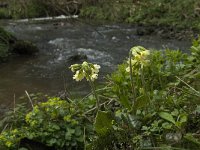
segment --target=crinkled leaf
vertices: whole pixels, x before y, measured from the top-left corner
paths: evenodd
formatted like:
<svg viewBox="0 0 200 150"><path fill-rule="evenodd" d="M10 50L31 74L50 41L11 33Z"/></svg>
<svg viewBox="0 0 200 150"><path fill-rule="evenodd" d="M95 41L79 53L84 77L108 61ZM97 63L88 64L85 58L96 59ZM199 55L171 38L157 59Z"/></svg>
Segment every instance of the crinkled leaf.
<svg viewBox="0 0 200 150"><path fill-rule="evenodd" d="M129 100L128 97L129 96L121 95L120 94L119 102L125 107L130 110L131 109L131 105Z"/></svg>
<svg viewBox="0 0 200 150"><path fill-rule="evenodd" d="M108 134L107 133L111 128L112 130L112 124L113 118L110 112L102 111L98 111L95 121L94 126L95 131L99 134L102 135Z"/></svg>

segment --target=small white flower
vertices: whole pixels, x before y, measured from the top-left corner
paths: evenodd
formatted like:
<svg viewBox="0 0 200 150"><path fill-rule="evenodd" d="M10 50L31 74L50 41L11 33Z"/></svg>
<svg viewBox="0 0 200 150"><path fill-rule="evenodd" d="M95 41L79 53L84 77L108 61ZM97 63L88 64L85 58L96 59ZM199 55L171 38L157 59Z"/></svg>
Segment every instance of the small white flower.
<svg viewBox="0 0 200 150"><path fill-rule="evenodd" d="M76 72L73 76L73 79L77 81L81 81L84 78L86 78L87 81L93 81L98 78L99 69L101 68L100 65L89 63L85 61L81 64L75 64L70 66L71 71L73 72L77 71Z"/></svg>
<svg viewBox="0 0 200 150"><path fill-rule="evenodd" d="M94 66L93 64L94 68L99 70L101 67L100 65L94 64Z"/></svg>
<svg viewBox="0 0 200 150"><path fill-rule="evenodd" d="M146 57L150 55L150 51L148 50L144 50L146 51L143 51L139 54L142 54L140 55Z"/></svg>
<svg viewBox="0 0 200 150"><path fill-rule="evenodd" d="M100 65L94 64L93 67L95 68L91 68L92 74L97 74L98 73L100 68L101 68Z"/></svg>
<svg viewBox="0 0 200 150"><path fill-rule="evenodd" d="M98 74L92 74L91 79L93 81L98 78Z"/></svg>
<svg viewBox="0 0 200 150"><path fill-rule="evenodd" d="M73 77L73 79L77 81L81 81L85 76L83 72L80 72L79 70L77 71L76 72L76 73Z"/></svg>
<svg viewBox="0 0 200 150"><path fill-rule="evenodd" d="M126 72L130 72L130 67L127 67L126 70Z"/></svg>

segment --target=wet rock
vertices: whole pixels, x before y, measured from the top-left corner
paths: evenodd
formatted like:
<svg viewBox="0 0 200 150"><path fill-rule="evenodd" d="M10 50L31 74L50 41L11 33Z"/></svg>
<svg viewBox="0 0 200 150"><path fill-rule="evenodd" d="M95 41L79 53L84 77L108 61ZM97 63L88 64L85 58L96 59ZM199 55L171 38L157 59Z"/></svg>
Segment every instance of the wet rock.
<svg viewBox="0 0 200 150"><path fill-rule="evenodd" d="M32 43L33 42L20 40L16 42L15 43L13 47L13 52L14 52L21 55L32 55L38 52L39 50L36 45L35 45Z"/></svg>
<svg viewBox="0 0 200 150"><path fill-rule="evenodd" d="M138 29L137 27L136 33L137 35L142 36L147 35L151 35L154 31L155 30L151 27L139 27Z"/></svg>
<svg viewBox="0 0 200 150"><path fill-rule="evenodd" d="M75 54L71 56L66 60L69 62L77 62L85 60L87 60L87 55L79 53L77 54Z"/></svg>
<svg viewBox="0 0 200 150"><path fill-rule="evenodd" d="M112 40L116 40L117 39L114 35L112 38Z"/></svg>

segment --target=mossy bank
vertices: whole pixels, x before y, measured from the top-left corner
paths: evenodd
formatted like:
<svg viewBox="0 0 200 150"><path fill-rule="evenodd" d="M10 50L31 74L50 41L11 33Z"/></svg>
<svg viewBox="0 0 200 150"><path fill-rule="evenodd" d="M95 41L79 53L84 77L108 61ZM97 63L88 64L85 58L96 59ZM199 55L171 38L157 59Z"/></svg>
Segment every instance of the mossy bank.
<svg viewBox="0 0 200 150"><path fill-rule="evenodd" d="M13 35L9 32L5 30L1 27L0 28L0 63L3 62L4 62L12 55L25 55L29 56L34 54L38 52L39 50L33 43L29 41L19 40Z"/></svg>

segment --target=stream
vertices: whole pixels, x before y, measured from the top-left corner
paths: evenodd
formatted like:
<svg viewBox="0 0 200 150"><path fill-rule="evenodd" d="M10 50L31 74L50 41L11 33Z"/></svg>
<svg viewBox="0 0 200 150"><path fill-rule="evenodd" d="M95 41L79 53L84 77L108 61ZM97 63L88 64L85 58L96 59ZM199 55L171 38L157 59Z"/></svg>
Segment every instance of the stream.
<svg viewBox="0 0 200 150"><path fill-rule="evenodd" d="M69 91L82 95L86 94L89 90L87 83L85 81L77 83L71 79L73 75L68 68L72 63L77 63L77 61L70 61L69 58L77 54L87 56L87 61L101 65L100 73L98 82L103 81L105 75L110 73L115 70L117 65L121 63L126 58L131 47L139 45L143 46L149 49L159 49L161 50L166 48L175 49L180 49L186 52L189 48L191 43L190 41L182 41L171 39L163 39L155 35L137 35L137 29L130 25L121 24L103 25L92 25L87 23L60 21L53 22L51 21L30 23L28 22L6 21L1 21L0 23L9 31L15 35L19 39L24 39L29 40L36 44L39 47L40 51L37 55L32 57L24 56L16 56L7 62L0 65L0 104L7 106L13 103L14 94L16 98L22 96L26 90L30 93L41 92L50 95L55 95L64 90L66 85Z"/></svg>

